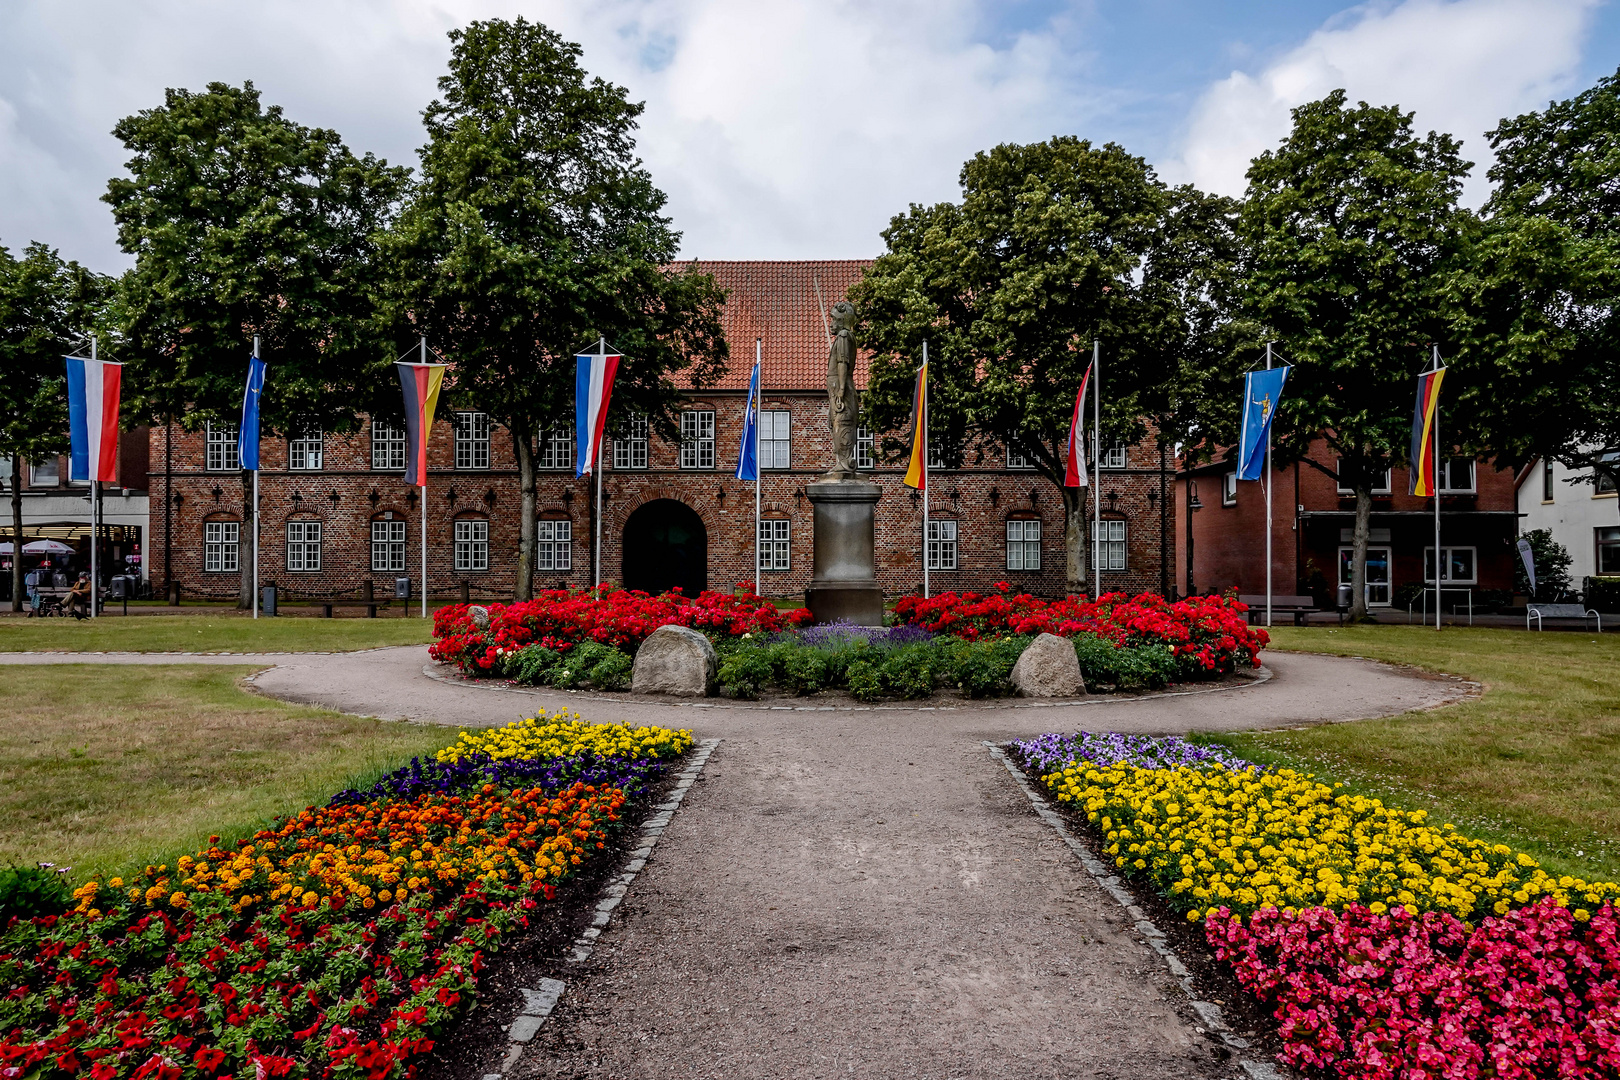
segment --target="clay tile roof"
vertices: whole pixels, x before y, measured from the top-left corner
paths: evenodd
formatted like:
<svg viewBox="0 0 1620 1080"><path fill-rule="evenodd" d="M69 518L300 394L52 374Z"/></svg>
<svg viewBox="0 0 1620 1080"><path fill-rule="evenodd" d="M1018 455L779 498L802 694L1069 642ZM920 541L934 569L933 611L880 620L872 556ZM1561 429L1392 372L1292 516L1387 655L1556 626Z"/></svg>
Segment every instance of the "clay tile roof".
<svg viewBox="0 0 1620 1080"><path fill-rule="evenodd" d="M828 309L844 296L873 260L733 261L695 260L688 264L712 275L728 295L722 319L731 358L727 374L717 384L719 388L746 389L752 365L754 338L762 338L763 382L765 389L825 389L829 343L817 294L817 283ZM855 382L864 387L867 376L867 357L860 357Z"/></svg>

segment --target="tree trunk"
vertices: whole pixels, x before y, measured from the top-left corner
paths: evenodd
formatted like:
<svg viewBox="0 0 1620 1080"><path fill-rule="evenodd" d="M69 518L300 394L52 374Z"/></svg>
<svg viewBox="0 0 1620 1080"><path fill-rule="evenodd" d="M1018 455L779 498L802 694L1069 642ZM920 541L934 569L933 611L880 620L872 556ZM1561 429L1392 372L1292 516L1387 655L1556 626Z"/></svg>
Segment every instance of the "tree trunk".
<svg viewBox="0 0 1620 1080"><path fill-rule="evenodd" d="M1372 504L1371 483L1367 470L1363 470L1363 476L1357 480L1355 487L1356 510L1352 545L1352 599L1348 617L1351 622L1368 621L1366 579L1366 560L1370 529L1370 516Z"/></svg>
<svg viewBox="0 0 1620 1080"><path fill-rule="evenodd" d="M1083 595L1088 593L1088 552L1089 546L1086 528L1086 505L1083 495L1087 488L1059 486L1062 494L1065 518L1066 587L1071 594Z"/></svg>
<svg viewBox="0 0 1620 1080"><path fill-rule="evenodd" d="M12 612L23 611L24 590L23 548L23 507L21 483L22 457L14 453L12 457L11 500L13 535L12 576Z"/></svg>
<svg viewBox="0 0 1620 1080"><path fill-rule="evenodd" d="M515 421L511 429L520 482L520 538L515 583L515 598L520 601L532 600L537 525L536 472L532 436L527 421Z"/></svg>
<svg viewBox="0 0 1620 1080"><path fill-rule="evenodd" d="M258 525L252 501L252 471L242 470L243 487L242 496L242 522L238 539L238 550L241 575L238 608L242 610L253 610L253 592L255 547L253 540Z"/></svg>

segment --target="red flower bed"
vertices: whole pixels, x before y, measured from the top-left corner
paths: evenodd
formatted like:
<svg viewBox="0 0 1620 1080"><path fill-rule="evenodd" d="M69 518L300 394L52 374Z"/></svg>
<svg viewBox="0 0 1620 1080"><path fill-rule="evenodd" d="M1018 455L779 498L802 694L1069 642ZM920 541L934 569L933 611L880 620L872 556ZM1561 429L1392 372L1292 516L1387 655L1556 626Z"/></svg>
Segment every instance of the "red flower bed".
<svg viewBox="0 0 1620 1080"><path fill-rule="evenodd" d="M1258 654L1270 640L1265 630L1248 626L1245 616L1248 606L1231 597L1203 596L1171 603L1156 594L1144 593L1131 598L1123 593L1109 593L1094 601L1073 597L1051 602L1025 594L1009 594L1010 586L998 582L998 592L989 594L947 592L927 599L912 595L900 599L894 613L904 622L917 624L928 630L972 640L986 635L1051 633L1068 638L1081 633L1095 634L1121 647L1146 644L1167 645L1175 655L1210 673L1228 673L1240 666L1258 667Z"/></svg>
<svg viewBox="0 0 1620 1080"><path fill-rule="evenodd" d="M429 650L434 659L458 665L468 675L488 674L500 653L536 644L563 651L588 640L620 648L634 648L661 625L678 625L720 635L738 637L751 632L772 632L809 622L810 614L805 608L784 613L763 597L750 593L734 595L707 591L692 599L673 591L655 597L644 592L605 588L594 590L546 590L529 602L489 605L489 628L483 631L473 624L466 604L441 609L435 614L434 635L439 639Z"/></svg>
<svg viewBox="0 0 1620 1080"><path fill-rule="evenodd" d="M1355 904L1338 913L1317 906L1292 914L1265 907L1243 922L1221 910L1206 920L1206 934L1218 957L1231 964L1240 982L1276 1010L1287 1064L1350 1080L1474 1080L1478 1078L1590 1078L1620 1076L1620 949L1615 911L1607 904L1589 917L1546 898L1473 927L1449 914L1431 911L1415 916L1398 907L1381 916Z"/></svg>

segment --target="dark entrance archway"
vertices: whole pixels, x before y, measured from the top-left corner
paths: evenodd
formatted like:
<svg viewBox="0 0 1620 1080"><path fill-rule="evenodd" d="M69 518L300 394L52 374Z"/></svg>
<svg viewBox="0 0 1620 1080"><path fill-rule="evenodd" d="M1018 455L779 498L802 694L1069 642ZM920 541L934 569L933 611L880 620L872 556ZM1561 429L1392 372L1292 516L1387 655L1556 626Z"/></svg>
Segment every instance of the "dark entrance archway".
<svg viewBox="0 0 1620 1080"><path fill-rule="evenodd" d="M622 579L625 588L645 591L656 595L679 585L685 596L694 597L707 588L707 541L706 530L699 516L689 507L675 500L659 499L642 505L631 514L624 528Z"/></svg>

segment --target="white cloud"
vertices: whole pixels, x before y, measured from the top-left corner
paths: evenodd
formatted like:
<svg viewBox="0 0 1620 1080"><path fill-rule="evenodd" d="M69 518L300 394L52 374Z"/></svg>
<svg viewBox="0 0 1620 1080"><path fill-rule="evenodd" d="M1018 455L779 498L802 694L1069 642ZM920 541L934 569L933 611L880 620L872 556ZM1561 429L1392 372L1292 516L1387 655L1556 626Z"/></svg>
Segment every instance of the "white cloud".
<svg viewBox="0 0 1620 1080"><path fill-rule="evenodd" d="M1221 193L1241 196L1250 159L1288 135L1291 109L1343 87L1351 99L1414 111L1417 131L1443 130L1462 140L1464 157L1477 167L1465 186L1464 199L1477 206L1488 194L1489 145L1484 136L1501 118L1544 107L1548 100L1569 92L1596 0L1408 0L1397 5L1367 5L1342 14L1255 75L1238 71L1212 86L1194 108L1179 156L1164 167L1165 176Z"/></svg>
<svg viewBox="0 0 1620 1080"><path fill-rule="evenodd" d="M37 237L104 270L125 265L101 194L125 157L109 130L120 117L161 103L164 88L249 79L296 121L336 128L353 148L414 166L421 119L449 53L446 31L471 19L523 13L582 43L586 68L627 87L633 99L647 101L639 148L685 236L684 254L710 258L867 256L880 251L879 230L910 202L952 198L960 165L972 153L1000 142L1038 140L1073 127L1087 109L1075 90L1073 44L1054 26L1022 34L996 49L977 39L994 0L875 0L866 3L807 0L603 0L590 4L552 0L370 0L340 4L301 0L254 5L159 0L143 3L12 0L0 40L0 241L13 248Z"/></svg>

